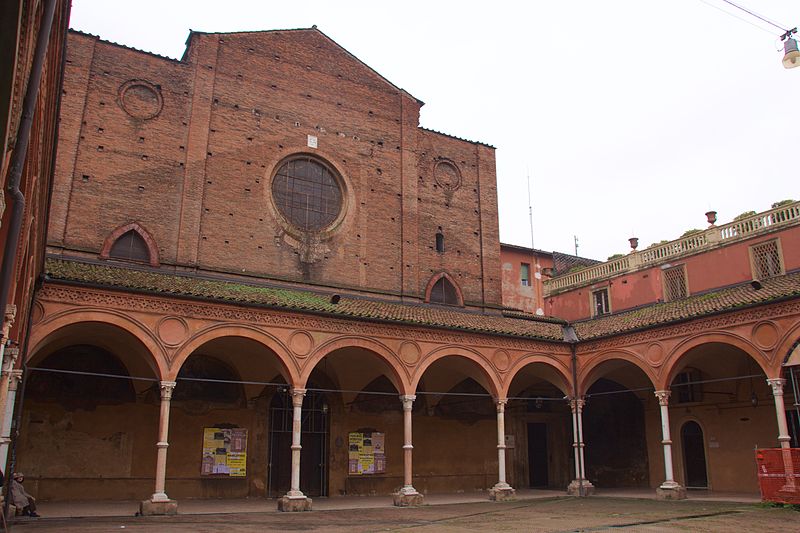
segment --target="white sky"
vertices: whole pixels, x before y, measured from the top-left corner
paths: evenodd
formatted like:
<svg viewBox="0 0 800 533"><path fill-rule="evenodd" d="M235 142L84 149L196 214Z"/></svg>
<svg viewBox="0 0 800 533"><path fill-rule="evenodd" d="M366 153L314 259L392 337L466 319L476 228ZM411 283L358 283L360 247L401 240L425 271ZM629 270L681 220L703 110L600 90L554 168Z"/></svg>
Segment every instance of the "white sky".
<svg viewBox="0 0 800 533"><path fill-rule="evenodd" d="M423 101L421 126L496 146L501 241L530 246L526 174L532 182L535 248L573 253L573 235L578 235L580 255L604 260L608 255L629 251L628 236L640 237L640 249L658 240L678 238L686 229L706 227L704 212L715 209L722 224L744 211L769 209L772 202L788 198L799 199L797 127L800 114L800 68L786 70L781 66L780 31L717 0L436 1L275 1L73 0L71 27L123 44L179 59L189 30L216 32L309 27L313 24L385 77ZM789 28L800 25L800 0L735 0L740 4ZM746 21L724 14L723 9Z"/></svg>

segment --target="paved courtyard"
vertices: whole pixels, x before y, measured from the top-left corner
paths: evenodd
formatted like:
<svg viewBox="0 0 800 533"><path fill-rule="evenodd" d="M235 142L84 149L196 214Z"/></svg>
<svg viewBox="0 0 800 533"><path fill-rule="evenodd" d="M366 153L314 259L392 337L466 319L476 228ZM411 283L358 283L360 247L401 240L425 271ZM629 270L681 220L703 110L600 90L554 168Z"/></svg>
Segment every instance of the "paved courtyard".
<svg viewBox="0 0 800 533"><path fill-rule="evenodd" d="M391 506L320 510L307 513L288 514L275 511L180 515L172 517L112 517L23 519L13 523L13 530L28 532L50 531L81 532L133 531L138 532L299 531L321 531L354 533L384 531L437 532L484 531L522 532L597 532L619 530L642 532L682 531L695 533L712 532L800 532L800 512L787 508L773 508L751 503L689 500L674 502L665 502L646 499L603 497L580 499L564 497L552 497L500 503L486 501L425 506L417 508L395 508Z"/></svg>

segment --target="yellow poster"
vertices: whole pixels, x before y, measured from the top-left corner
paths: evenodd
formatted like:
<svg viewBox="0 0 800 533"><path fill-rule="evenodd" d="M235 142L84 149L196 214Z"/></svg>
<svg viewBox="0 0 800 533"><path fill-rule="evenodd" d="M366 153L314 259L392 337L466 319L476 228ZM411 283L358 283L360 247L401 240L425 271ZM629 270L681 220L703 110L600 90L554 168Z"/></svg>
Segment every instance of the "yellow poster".
<svg viewBox="0 0 800 533"><path fill-rule="evenodd" d="M203 437L203 449L201 461L201 475L219 477L246 477L246 466L247 428L204 428Z"/></svg>
<svg viewBox="0 0 800 533"><path fill-rule="evenodd" d="M384 450L385 440L385 434L377 432L355 432L349 433L348 464L348 474L353 475L376 474L385 473L386 467L386 462Z"/></svg>

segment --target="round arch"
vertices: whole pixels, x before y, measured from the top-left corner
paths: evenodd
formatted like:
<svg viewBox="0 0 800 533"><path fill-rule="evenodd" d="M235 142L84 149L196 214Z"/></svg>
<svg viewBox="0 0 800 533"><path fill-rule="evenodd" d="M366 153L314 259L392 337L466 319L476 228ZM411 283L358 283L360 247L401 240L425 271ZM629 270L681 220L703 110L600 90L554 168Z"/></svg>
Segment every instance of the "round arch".
<svg viewBox="0 0 800 533"><path fill-rule="evenodd" d="M460 357L471 361L477 365L481 371L479 378L479 383L486 388L489 393L495 398L501 398L502 385L497 378L494 370L478 351L460 346L446 346L434 350L428 353L422 361L416 368L411 381L411 388L412 394L417 390L420 381L426 370L434 363L448 357Z"/></svg>
<svg viewBox="0 0 800 533"><path fill-rule="evenodd" d="M773 359L772 371L767 377L779 377L783 370L783 365L789 362L789 358L792 354L792 350L800 341L800 322L788 329L778 342L775 353L778 356Z"/></svg>
<svg viewBox="0 0 800 533"><path fill-rule="evenodd" d="M550 382L567 395L571 395L572 391L572 381L569 375L570 370L562 361L544 354L526 354L512 365L508 372L501 390L503 397L508 397L509 390L516 376L525 368L530 365L540 363L552 368L560 379L559 383Z"/></svg>
<svg viewBox="0 0 800 533"><path fill-rule="evenodd" d="M209 342L227 337L248 339L264 346L275 354L285 380L292 386L300 382L299 370L288 349L282 342L255 326L243 325L219 324L204 329L194 335L189 339L178 349L170 363L169 376L174 380L177 376L183 363L198 349Z"/></svg>
<svg viewBox="0 0 800 533"><path fill-rule="evenodd" d="M414 394L409 382L407 371L402 367L397 354L384 344L372 339L355 336L339 336L320 345L314 350L304 365L298 383L298 387L304 388L312 372L323 359L337 350L345 348L362 348L374 354L389 367L390 372L387 376L400 394Z"/></svg>
<svg viewBox="0 0 800 533"><path fill-rule="evenodd" d="M691 350L703 345L715 343L729 345L742 351L755 362L768 378L775 377L780 377L780 370L776 376L771 375L769 361L752 343L741 337L727 332L714 332L710 333L702 333L686 339L677 345L668 355L665 359L660 379L655 382L659 390L668 389L676 375L680 363Z"/></svg>
<svg viewBox="0 0 800 533"><path fill-rule="evenodd" d="M601 375L603 366L607 363L613 361L625 361L642 371L652 385L656 387L657 379L652 369L643 360L639 355L632 351L616 349L597 354L584 368L579 368L578 377L578 390L579 396L585 395L588 390Z"/></svg>
<svg viewBox="0 0 800 533"><path fill-rule="evenodd" d="M70 309L50 316L33 326L29 343L33 348L29 350L28 361L34 360L45 346L57 335L65 332L69 328L96 323L104 324L119 329L141 345L149 356L145 362L159 380L167 379L168 372L167 357L155 335L145 325L123 313L110 309L96 308L82 309Z"/></svg>

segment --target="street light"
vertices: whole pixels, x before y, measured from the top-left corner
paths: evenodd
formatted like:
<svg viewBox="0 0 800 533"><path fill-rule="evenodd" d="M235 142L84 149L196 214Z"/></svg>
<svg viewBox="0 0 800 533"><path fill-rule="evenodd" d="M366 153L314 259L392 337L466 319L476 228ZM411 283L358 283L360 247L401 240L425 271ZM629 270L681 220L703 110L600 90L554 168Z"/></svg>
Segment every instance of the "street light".
<svg viewBox="0 0 800 533"><path fill-rule="evenodd" d="M786 69L800 67L800 52L798 49L798 43L791 35L797 33L797 28L794 28L785 32L781 37L782 41L784 41L784 50L785 54L782 61L783 65Z"/></svg>

